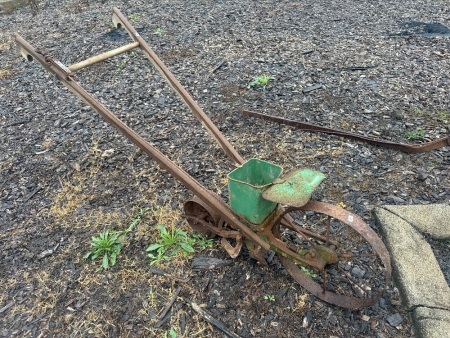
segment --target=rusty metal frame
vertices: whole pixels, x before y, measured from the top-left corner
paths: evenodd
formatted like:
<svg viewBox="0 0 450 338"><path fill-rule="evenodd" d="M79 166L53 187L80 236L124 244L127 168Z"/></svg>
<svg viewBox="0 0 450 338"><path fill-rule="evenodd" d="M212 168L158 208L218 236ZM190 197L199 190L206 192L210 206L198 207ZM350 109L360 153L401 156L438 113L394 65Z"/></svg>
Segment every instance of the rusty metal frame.
<svg viewBox="0 0 450 338"><path fill-rule="evenodd" d="M213 216L216 228L205 222L198 222L204 229L222 237L222 245L232 257L236 257L240 252L243 236L252 256L264 264L263 253L272 250L280 254L280 260L295 280L318 297L333 304L344 307L353 308L370 305L381 293L371 298L360 299L323 291L318 293L320 286L302 273L295 263L313 267L320 270L333 261L312 251L306 249L300 254L292 250L279 239L279 228L281 224L303 235L334 243L320 235L315 234L294 224L288 213L293 210L311 210L331 216L352 227L370 243L380 257L387 271L386 281L390 280L391 268L388 253L382 242L368 225L355 215L335 206L319 202L310 202L302 207L285 209L279 206L276 211L260 225L255 225L237 217L226 203L216 194L208 190L191 176L125 124L83 88L76 80L73 72L127 51L139 47L198 119L207 129L234 163L238 165L245 163L243 159L209 118L201 109L173 75L126 19L117 8L113 8L113 22L118 27L124 27L135 42L101 54L67 67L47 54L32 46L20 36L16 34L16 40L24 57L29 61L36 60L77 96L101 115L105 120L117 129L178 180L194 193L195 197L192 204L201 204L207 212ZM234 238L238 244L233 247L225 238ZM347 218L350 214L356 221L350 224ZM196 218L189 215L187 219L192 221ZM232 229L224 228L225 223Z"/></svg>
<svg viewBox="0 0 450 338"><path fill-rule="evenodd" d="M268 250L270 248L269 244L256 235L244 222L236 217L231 210L219 197L208 190L182 169L123 122L85 90L75 81L73 73L65 66L51 57L43 53L32 46L25 40L20 35L16 35L16 41L21 49L21 53L30 61L34 59L38 61L45 69L56 76L58 80L64 84L68 89L99 113L106 121L116 128L130 140L158 163L163 168L182 183L205 203L218 213L232 226L241 231L250 240L256 244Z"/></svg>
<svg viewBox="0 0 450 338"><path fill-rule="evenodd" d="M139 46L154 66L167 81L173 89L186 104L192 112L200 121L215 139L229 157L233 160L235 164L239 165L244 163L244 159L238 153L207 115L203 111L189 94L154 52L151 48L117 8L113 8L113 22L117 28L123 27L134 41L139 43Z"/></svg>

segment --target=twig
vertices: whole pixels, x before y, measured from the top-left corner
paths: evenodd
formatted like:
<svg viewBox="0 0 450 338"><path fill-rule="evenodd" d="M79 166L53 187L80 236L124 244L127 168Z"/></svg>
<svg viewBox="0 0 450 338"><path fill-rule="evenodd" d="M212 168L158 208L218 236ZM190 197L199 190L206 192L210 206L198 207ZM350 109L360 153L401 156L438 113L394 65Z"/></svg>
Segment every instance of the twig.
<svg viewBox="0 0 450 338"><path fill-rule="evenodd" d="M361 70L359 71L366 70L378 67L378 65L373 65L371 66L357 66L347 67L341 68L341 70L346 71L354 71Z"/></svg>
<svg viewBox="0 0 450 338"><path fill-rule="evenodd" d="M193 260L191 266L193 270L209 270L223 267L232 264L232 260L224 260L215 258L205 257L198 257Z"/></svg>
<svg viewBox="0 0 450 338"><path fill-rule="evenodd" d="M40 186L39 186L29 194L23 199L23 203L25 203L29 200L38 192L43 188Z"/></svg>
<svg viewBox="0 0 450 338"><path fill-rule="evenodd" d="M60 176L58 174L58 179L60 184L60 188L63 189L64 188L64 184Z"/></svg>
<svg viewBox="0 0 450 338"><path fill-rule="evenodd" d="M6 128L18 125L23 124L30 122L30 120L21 120L13 122L12 122L8 124L7 123L4 127Z"/></svg>
<svg viewBox="0 0 450 338"><path fill-rule="evenodd" d="M11 302L9 303L2 308L0 309L0 313L3 313L4 312L12 306L14 305L14 302Z"/></svg>
<svg viewBox="0 0 450 338"><path fill-rule="evenodd" d="M322 85L318 84L308 87L304 88L302 91L303 93L307 93L315 90L323 88L322 87Z"/></svg>
<svg viewBox="0 0 450 338"><path fill-rule="evenodd" d="M165 318L167 314L173 305L181 290L181 288L179 287L166 305L159 317L159 320L157 324L156 325L157 328L161 326L166 320Z"/></svg>
<svg viewBox="0 0 450 338"><path fill-rule="evenodd" d="M224 59L220 61L210 72L210 73L214 73L216 71L225 64L226 60Z"/></svg>
<svg viewBox="0 0 450 338"><path fill-rule="evenodd" d="M186 301L191 305L191 306L193 310L199 314L201 316L207 321L216 327L221 331L230 337L235 338L241 338L240 336L231 331L226 327L218 320L211 316L207 311L200 308L200 306L193 302Z"/></svg>

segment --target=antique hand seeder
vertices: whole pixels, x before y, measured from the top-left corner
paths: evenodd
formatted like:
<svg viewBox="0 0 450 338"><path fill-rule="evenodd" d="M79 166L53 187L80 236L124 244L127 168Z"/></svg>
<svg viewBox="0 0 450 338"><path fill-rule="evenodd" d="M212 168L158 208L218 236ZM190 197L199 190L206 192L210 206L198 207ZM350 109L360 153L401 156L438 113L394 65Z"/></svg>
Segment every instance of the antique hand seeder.
<svg viewBox="0 0 450 338"><path fill-rule="evenodd" d="M281 263L293 278L307 290L322 300L346 308L359 308L371 305L380 297L391 277L390 257L381 239L360 217L334 205L310 200L311 195L325 177L322 173L307 169L299 169L282 176L282 168L274 164L257 159L244 160L233 147L118 9L114 7L112 20L116 27L125 29L134 42L67 67L47 54L35 48L17 34L16 39L22 54L29 61L36 60L70 90L95 110L108 122L115 127L179 181L194 194L194 198L184 204L185 217L192 228L208 237L220 236L223 247L234 258L238 256L244 242L252 257L262 264L268 266L265 254L275 251ZM216 194L210 191L125 124L83 88L75 79L73 72L135 48L140 48L195 116L207 129L225 152L238 167L228 175L229 185L229 206Z"/></svg>

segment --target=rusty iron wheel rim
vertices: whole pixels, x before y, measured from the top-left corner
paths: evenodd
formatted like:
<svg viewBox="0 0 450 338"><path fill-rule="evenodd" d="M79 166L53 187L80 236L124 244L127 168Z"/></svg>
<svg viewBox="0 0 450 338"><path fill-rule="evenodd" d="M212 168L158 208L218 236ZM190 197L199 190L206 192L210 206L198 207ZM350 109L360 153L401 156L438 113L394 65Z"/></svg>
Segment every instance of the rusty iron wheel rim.
<svg viewBox="0 0 450 338"><path fill-rule="evenodd" d="M276 223L278 226L285 215L293 211L312 211L321 214L328 215L354 230L357 233L369 244L380 260L385 270L385 276L383 286L369 297L359 297L346 295L323 289L325 287L306 275L296 263L289 258L278 255L281 263L292 277L303 287L309 292L322 300L335 305L346 308L361 308L369 306L375 303L382 295L391 279L391 266L388 252L384 244L378 236L362 218L336 206L327 203L312 201L299 208L288 208L278 219ZM325 283L327 283L326 276L326 272L324 272Z"/></svg>

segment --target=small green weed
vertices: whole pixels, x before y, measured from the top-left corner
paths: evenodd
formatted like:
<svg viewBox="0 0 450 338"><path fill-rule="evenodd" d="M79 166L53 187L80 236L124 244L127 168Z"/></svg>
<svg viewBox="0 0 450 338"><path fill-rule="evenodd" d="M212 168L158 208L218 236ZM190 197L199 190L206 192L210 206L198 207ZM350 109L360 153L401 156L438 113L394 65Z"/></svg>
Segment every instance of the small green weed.
<svg viewBox="0 0 450 338"><path fill-rule="evenodd" d="M275 79L274 77L267 74L264 74L257 77L252 81L249 83L248 88L258 87L262 87L265 88L268 84L270 80L274 80Z"/></svg>
<svg viewBox="0 0 450 338"><path fill-rule="evenodd" d="M213 241L210 239L208 239L203 236L199 233L193 233L191 236L191 237L196 245L202 250L209 249L207 248L212 248L213 244Z"/></svg>
<svg viewBox="0 0 450 338"><path fill-rule="evenodd" d="M127 56L122 61L115 71L113 75L113 79L118 76L121 72L126 66L129 61L130 61L130 57L134 57L137 55L135 51L129 51Z"/></svg>
<svg viewBox="0 0 450 338"><path fill-rule="evenodd" d="M120 231L114 231L106 230L96 237L94 236L92 237L91 248L92 248L90 252L86 253L83 257L85 259L91 258L92 261L103 255L101 268L106 269L116 264L117 255L119 254L121 249L123 245L123 240L120 238L127 235L134 229L136 225L142 221L142 218L149 209L147 208L142 208L135 217L130 223L127 229Z"/></svg>
<svg viewBox="0 0 450 338"><path fill-rule="evenodd" d="M442 121L446 122L450 121L450 111L443 110L439 110L437 113L439 117Z"/></svg>
<svg viewBox="0 0 450 338"><path fill-rule="evenodd" d="M127 233L131 232L135 227L137 225L141 222L143 217L149 210L149 208L142 208L140 209L139 209L138 213L135 217L130 223L129 227L124 231Z"/></svg>
<svg viewBox="0 0 450 338"><path fill-rule="evenodd" d="M413 110L412 113L413 116L418 117L422 116L426 114L426 111L424 111L420 109L417 108Z"/></svg>
<svg viewBox="0 0 450 338"><path fill-rule="evenodd" d="M107 269L111 266L115 266L117 254L119 254L123 244L119 237L121 236L120 232L117 232L106 230L97 237L92 237L92 251L88 252L83 258L86 259L90 257L93 261L100 256L103 256L102 263L102 268Z"/></svg>
<svg viewBox="0 0 450 338"><path fill-rule="evenodd" d="M168 261L173 257L180 252L186 254L195 252L194 246L198 246L201 250L212 247L212 240L205 239L199 234L193 234L190 238L187 233L187 232L175 227L168 231L165 226L159 224L157 227L160 233L161 240L157 243L152 244L145 250L148 252L148 256L151 260L150 265L155 265L163 261Z"/></svg>
<svg viewBox="0 0 450 338"><path fill-rule="evenodd" d="M154 32L155 35L160 35L160 36L164 34L164 30L162 28L158 27L157 27Z"/></svg>
<svg viewBox="0 0 450 338"><path fill-rule="evenodd" d="M275 302L275 296L273 295L265 295L264 298L266 301Z"/></svg>
<svg viewBox="0 0 450 338"><path fill-rule="evenodd" d="M177 338L177 334L174 328L172 327L171 327L168 332L165 332L164 337L165 338Z"/></svg>
<svg viewBox="0 0 450 338"><path fill-rule="evenodd" d="M137 14L133 14L130 16L130 20L133 22L138 22L139 20L139 18Z"/></svg>
<svg viewBox="0 0 450 338"><path fill-rule="evenodd" d="M405 135L405 138L409 140L423 140L425 136L425 131L421 128L420 128L413 131L406 131L404 135Z"/></svg>
<svg viewBox="0 0 450 338"><path fill-rule="evenodd" d="M311 278L315 278L319 276L312 270L302 266L300 268L303 273L308 277Z"/></svg>

